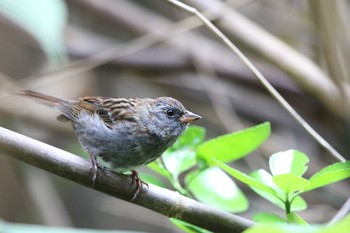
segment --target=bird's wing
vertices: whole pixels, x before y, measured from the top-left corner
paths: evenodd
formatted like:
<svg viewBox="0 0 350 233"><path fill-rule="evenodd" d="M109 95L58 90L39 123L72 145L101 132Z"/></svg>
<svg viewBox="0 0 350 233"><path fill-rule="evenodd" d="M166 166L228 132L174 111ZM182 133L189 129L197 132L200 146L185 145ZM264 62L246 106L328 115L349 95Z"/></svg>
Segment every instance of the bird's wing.
<svg viewBox="0 0 350 233"><path fill-rule="evenodd" d="M112 128L116 125L123 121L136 121L135 116L135 111L136 99L99 97L84 97L79 99L79 101L67 103L68 102L64 102L56 107L62 112L64 116L73 121L77 120L82 113L87 114L97 114L104 123L108 128Z"/></svg>

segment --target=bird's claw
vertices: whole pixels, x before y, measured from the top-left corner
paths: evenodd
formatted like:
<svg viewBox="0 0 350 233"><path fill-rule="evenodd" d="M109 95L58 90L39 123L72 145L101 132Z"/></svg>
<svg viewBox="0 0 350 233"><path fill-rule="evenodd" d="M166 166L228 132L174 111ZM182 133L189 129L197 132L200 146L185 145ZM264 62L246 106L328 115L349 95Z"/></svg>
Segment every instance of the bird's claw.
<svg viewBox="0 0 350 233"><path fill-rule="evenodd" d="M92 178L91 177L92 184L92 188L95 184L97 179L97 176L98 168L102 169L102 168L98 162L97 163L96 156L92 155L90 155L91 166Z"/></svg>
<svg viewBox="0 0 350 233"><path fill-rule="evenodd" d="M149 188L149 184L141 180L138 175L137 171L133 170L130 172L132 172L131 176L132 180L130 185L131 187L134 183L136 187L132 198L131 201L135 200L135 199L138 195L141 190L142 186L144 185L148 188Z"/></svg>

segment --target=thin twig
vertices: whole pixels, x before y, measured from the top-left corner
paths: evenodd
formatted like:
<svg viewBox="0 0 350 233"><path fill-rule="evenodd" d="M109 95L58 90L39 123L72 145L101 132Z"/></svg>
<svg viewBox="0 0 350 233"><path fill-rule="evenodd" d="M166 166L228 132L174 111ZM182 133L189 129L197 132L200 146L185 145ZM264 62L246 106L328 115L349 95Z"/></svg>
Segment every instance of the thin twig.
<svg viewBox="0 0 350 233"><path fill-rule="evenodd" d="M341 219L345 217L350 211L350 198L348 198L346 202L345 202L341 208L337 213L332 219L329 223L329 225L333 224L337 222Z"/></svg>
<svg viewBox="0 0 350 233"><path fill-rule="evenodd" d="M223 1L213 0L190 0L191 4L198 9L205 10L202 14L212 21L205 13L208 8L217 15L221 15L221 18L215 21L216 25L229 37L236 38L236 40L248 47L265 58L264 60L272 63L289 75L289 77L307 92L311 94L319 100L330 110L342 118L346 118L344 109L340 103L342 103L340 94L338 88L326 73L316 64L309 58L299 52L277 37L271 34L238 12ZM343 83L344 89L350 90L348 83Z"/></svg>
<svg viewBox="0 0 350 233"><path fill-rule="evenodd" d="M334 148L321 136L300 116L293 108L277 91L266 79L259 71L250 61L230 40L213 24L203 15L196 9L188 5L183 3L176 0L164 0L184 10L197 16L199 20L201 20L207 28L222 40L242 61L254 74L256 77L277 102L280 103L283 108L288 111L291 115L311 136L325 149L334 157L338 160L343 162L347 160Z"/></svg>
<svg viewBox="0 0 350 233"><path fill-rule="evenodd" d="M78 156L22 135L0 127L0 153L5 154L37 167L75 182L129 202L134 192L134 187L130 187L130 177L113 173L106 169L98 171L98 177L94 186L92 187L90 167L90 162ZM133 203L144 207L169 217L176 218L196 225L214 232L241 232L254 224L250 221L224 211L219 210L183 196L175 192L150 184L148 189L142 189Z"/></svg>

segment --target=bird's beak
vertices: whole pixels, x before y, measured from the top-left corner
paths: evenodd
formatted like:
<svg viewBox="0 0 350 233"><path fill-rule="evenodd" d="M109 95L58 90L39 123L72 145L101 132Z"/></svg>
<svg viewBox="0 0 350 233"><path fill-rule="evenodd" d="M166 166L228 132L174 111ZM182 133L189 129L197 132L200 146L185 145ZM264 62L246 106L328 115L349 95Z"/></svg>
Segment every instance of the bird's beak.
<svg viewBox="0 0 350 233"><path fill-rule="evenodd" d="M186 111L179 119L180 122L184 123L188 123L202 118L202 117L193 113L189 111Z"/></svg>

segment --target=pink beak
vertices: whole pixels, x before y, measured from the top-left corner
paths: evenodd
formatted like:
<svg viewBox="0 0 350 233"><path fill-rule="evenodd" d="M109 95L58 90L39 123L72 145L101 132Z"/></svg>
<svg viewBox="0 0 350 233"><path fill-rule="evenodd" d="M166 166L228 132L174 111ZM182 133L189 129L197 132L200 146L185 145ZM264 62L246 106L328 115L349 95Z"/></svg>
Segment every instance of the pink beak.
<svg viewBox="0 0 350 233"><path fill-rule="evenodd" d="M189 111L186 111L179 119L180 122L184 123L188 123L202 118L202 117L193 113Z"/></svg>

